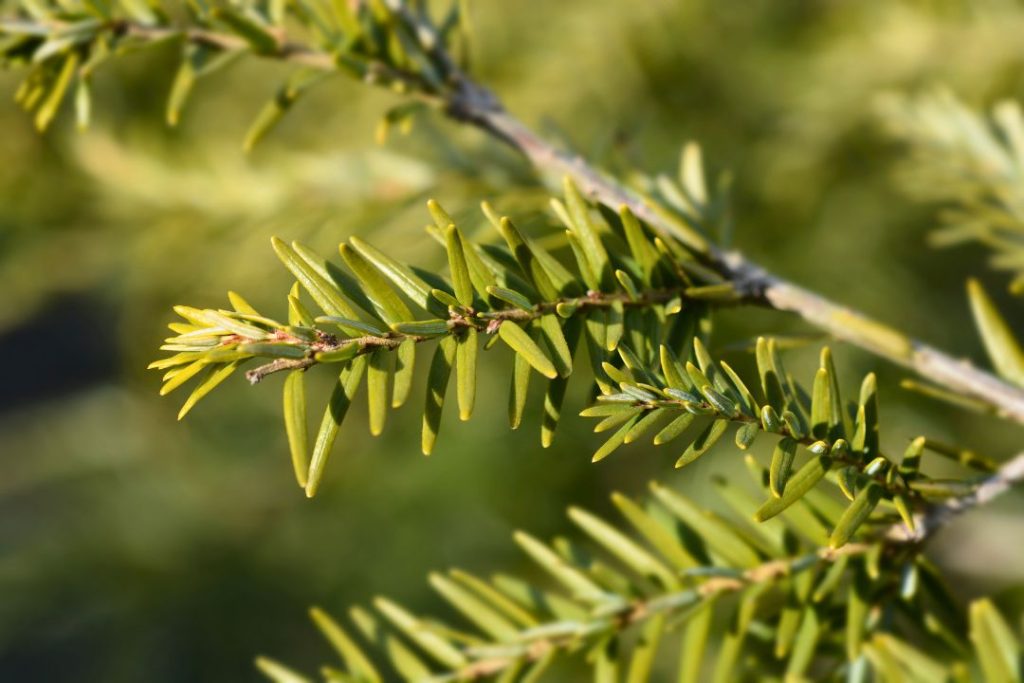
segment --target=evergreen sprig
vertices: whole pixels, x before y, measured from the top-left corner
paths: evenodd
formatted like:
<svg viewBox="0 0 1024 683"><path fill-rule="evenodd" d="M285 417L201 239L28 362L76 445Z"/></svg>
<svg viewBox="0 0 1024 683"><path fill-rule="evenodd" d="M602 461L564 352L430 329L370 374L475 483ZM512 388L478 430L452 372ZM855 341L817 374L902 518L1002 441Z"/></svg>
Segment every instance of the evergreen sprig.
<svg viewBox="0 0 1024 683"><path fill-rule="evenodd" d="M686 441L676 467L693 462L711 449L732 422L737 424L736 444L745 450L762 431L779 435L769 470L770 499L757 510L757 519L770 519L801 498L832 471L849 503L847 519L829 543L842 547L881 501L892 504L911 531L927 500L965 494L971 486L937 483L920 472L921 455L931 443L923 437L913 440L899 463L880 452L876 382L873 373L865 376L857 403L844 404L828 348L809 392L786 371L775 340L758 339L756 351L761 400L727 363L716 364L701 341L710 306L738 303L743 297L693 254L654 235L625 208L616 217L598 212L567 180L565 200L551 203L566 228L564 249L574 257L574 271L485 204L484 213L506 246L469 241L437 202L427 204L435 224L428 229L448 254L448 279L396 261L356 237L338 248L346 269L324 261L303 245L274 240L275 252L297 280L288 297L289 314L287 324L263 316L238 294L229 294L233 311L176 307L186 323L175 323L163 349L174 354L151 365L166 372L163 393L169 393L204 372L178 415L182 416L246 361L265 361L246 374L254 384L273 372L289 372L283 388L285 424L297 480L309 496L316 494L339 430L359 388L366 384L370 432L382 432L388 408L402 406L409 396L418 348L427 341L436 343L429 366L421 445L426 455L434 449L450 377L455 374L460 419L470 419L475 401L479 347L502 343L514 351L508 415L513 429L522 423L532 372L547 379L541 434L544 447L552 443L578 347L584 341L598 392L598 404L584 410L582 416L603 418L594 431L616 430L592 457L596 462L662 423L654 437L655 445ZM316 365L342 366L311 448L309 442L304 372ZM317 303L322 315L309 312L299 288ZM812 456L802 467L795 464L800 446ZM931 450L949 456L950 449L932 445ZM701 429L688 429L697 419L706 423Z"/></svg>
<svg viewBox="0 0 1024 683"><path fill-rule="evenodd" d="M548 543L520 531L513 537L547 580L499 574L486 579L458 569L430 574L430 583L457 616L455 623L439 616L419 616L386 597L375 598L372 609L357 606L348 611L352 626L343 625L318 608L311 609L312 619L341 660L321 669L325 681L379 681L393 679L438 683L457 680L534 681L560 660L574 656L593 670L594 680L639 682L672 678L680 681L799 680L812 673L819 679L872 680L970 680L970 666L977 662L989 681L1018 680L1019 645L1006 624L986 600L972 606L966 626L939 574L915 544L869 537L838 549L820 547L846 515L830 496L808 496L767 524L750 524L748 511L753 499L747 489L716 479L717 497L731 509L711 512L662 484L652 483L650 499L641 502L615 492L611 500L626 523L626 529L580 508L570 508L568 516L585 536L585 546L561 536ZM272 680L289 683L310 679L270 658L260 657L256 664ZM659 649L678 648L674 666L657 665ZM757 485L766 486L767 473L748 456L749 469ZM973 658L965 645L969 637L977 653Z"/></svg>
<svg viewBox="0 0 1024 683"><path fill-rule="evenodd" d="M447 252L450 276L447 280L398 262L355 237L339 249L348 271L319 259L303 246L274 241L275 251L297 280L290 293L287 325L265 317L237 294L229 295L234 310L175 309L187 322L171 324L178 336L167 339L163 349L175 354L151 365L166 370L164 394L205 371L180 412L182 416L246 360L270 360L247 373L253 383L272 373L286 371L283 414L297 480L310 497L316 493L344 417L362 384L366 384L371 434L382 433L388 407L398 407L408 399L418 346L436 341L430 364L421 443L424 454L433 452L450 376L455 373L460 419L470 419L475 401L478 349L501 342L514 352L509 415L513 429L522 423L530 377L534 371L547 378L541 444L551 445L577 348L585 338L599 399L581 415L602 418L595 431L616 430L592 457L597 461L654 430L654 445L685 441L677 468L703 457L735 422L737 446L746 450L762 432L778 435L766 481L771 497L753 512L758 522L771 519L811 493L827 476L850 502L826 542L832 549L845 546L881 503L895 511L913 536L916 518L935 500L969 494L972 483L935 481L920 471L925 449L946 457L960 453L920 437L911 442L899 463L880 451L878 398L874 373L865 376L857 403L844 402L828 347L808 392L786 371L775 340L758 339L755 352L761 400L727 362L716 364L699 337L710 303L736 303L736 293L716 278L682 249L668 249L626 210L610 221L592 209L568 182L565 205L554 203L567 226L566 240L575 259L575 273L485 204L484 212L507 243L505 247L470 242L437 203L428 204L436 224L430 230ZM313 446L309 447L304 372L315 365L342 365ZM315 317L301 300L300 284L325 314ZM975 457L964 463L991 472L992 464ZM811 457L797 467L800 447ZM683 363L671 349L682 349ZM624 252L608 249L615 242Z"/></svg>
<svg viewBox="0 0 1024 683"><path fill-rule="evenodd" d="M728 363L716 364L698 337L692 342L692 360L683 364L667 346L660 349L660 371L649 368L626 347L619 347L623 368L607 365L604 370L619 384L613 389L606 388L597 405L584 410L582 416L603 418L594 431L617 430L596 452L594 460L601 460L623 444L632 442L652 431L655 446L675 442L682 434L685 445L675 467L689 465L709 451L724 435L730 423L738 424L734 443L745 451L762 432L780 436L773 450L767 484L772 496L754 512L760 522L774 517L808 493L834 469L834 480L850 504L828 542L833 549L844 545L880 502L889 501L912 532L915 508L924 508L924 497L954 496L963 491L944 487L920 472L921 457L930 443L924 436L913 440L898 463L880 451L877 387L873 372L864 377L858 403L843 404L830 351L824 347L811 392L806 391L786 371L774 340L758 339L756 353L762 403ZM801 447L809 453L809 460L797 469L796 456ZM697 419L706 423L699 429L690 428Z"/></svg>
<svg viewBox="0 0 1024 683"><path fill-rule="evenodd" d="M509 418L514 429L521 423L533 370L547 379L541 440L545 447L552 442L578 347L584 339L599 388L610 391L613 383L604 364L610 353L627 344L649 357L661 345L678 349L702 329L710 306L737 303L741 294L686 249L655 236L624 207L618 215L602 214L585 201L571 181L566 181L564 201L552 200L553 212L566 226L562 251L572 253L573 270L485 203L483 211L506 245L482 244L469 240L437 202L428 203L435 225L428 229L448 254L448 279L399 262L356 237L338 248L345 268L322 260L302 244L273 240L275 252L297 281L288 297L289 313L286 324L262 315L238 294L229 294L232 310L176 307L184 322L170 325L175 334L161 348L174 354L150 365L165 372L164 394L203 374L180 411L179 418L245 362L266 361L246 374L253 384L276 372L290 372L284 386L285 420L298 481L310 496L316 492L338 430L359 386L366 383L371 433L382 432L388 407L399 407L409 396L418 346L436 341L428 372L428 390L423 415L422 451L433 452L450 375L455 374L460 419L470 419L475 402L478 350L500 342L514 351ZM339 376L309 456L303 372L315 365L341 365ZM321 311L311 313L300 294L300 286Z"/></svg>

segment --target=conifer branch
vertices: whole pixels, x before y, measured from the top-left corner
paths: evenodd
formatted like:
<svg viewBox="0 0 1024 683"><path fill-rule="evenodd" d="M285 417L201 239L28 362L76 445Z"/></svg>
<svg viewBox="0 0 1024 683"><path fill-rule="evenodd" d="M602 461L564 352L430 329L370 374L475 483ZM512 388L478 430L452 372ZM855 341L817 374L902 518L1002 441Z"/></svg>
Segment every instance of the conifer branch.
<svg viewBox="0 0 1024 683"><path fill-rule="evenodd" d="M288 297L287 323L263 315L238 294L229 293L231 309L174 308L184 321L169 325L176 335L166 339L161 349L174 354L154 362L151 368L165 371L163 393L171 392L203 373L180 411L180 418L245 362L264 363L246 373L253 384L276 372L289 372L284 387L285 424L297 479L310 497L315 494L340 427L355 393L366 384L372 434L383 430L387 408L401 406L408 397L418 348L425 342L437 342L430 365L421 444L424 455L433 452L450 376L455 378L460 419L469 420L475 405L478 352L500 342L514 352L509 408L510 426L517 429L523 418L531 374L535 371L547 380L540 440L545 448L552 443L578 348L584 343L600 391L611 391L612 351L630 342L648 362L659 344L682 349L705 324L710 308L742 302L732 286L701 266L686 249L657 238L626 209L614 217L596 213L569 180L563 201L551 200L565 226L562 255L572 254L575 270L518 230L514 223L484 204L483 211L506 245L470 241L436 202L427 202L435 224L429 231L447 253L450 279L398 262L355 236L338 247L345 268L325 261L301 244L272 240L277 255L296 280ZM307 441L304 371L316 365L333 365L341 369L312 450ZM303 301L303 290L323 313L314 316Z"/></svg>
<svg viewBox="0 0 1024 683"><path fill-rule="evenodd" d="M795 313L829 333L910 368L939 385L991 405L1001 415L1024 422L1024 392L889 327L770 274L735 253L723 253L694 227L699 221L688 220L623 185L576 157L551 146L509 113L489 90L469 78L447 53L444 39L425 15L399 2L389 2L370 9L373 19L399 39L403 51L396 54L382 52L379 44L340 43L329 31L303 43L289 39L281 22L267 22L255 14L236 15L226 8L197 11L197 25L177 26L159 16L70 21L62 17L21 19L3 24L2 31L12 37L5 58L15 60L27 53L43 65L79 45L151 43L180 38L188 45L226 53L247 52L322 71L348 70L369 83L384 84L440 107L451 117L481 128L520 151L542 174L569 177L584 195L607 207L626 211L658 234L678 240L693 258L691 267L716 276L703 289L727 288L723 303L759 303ZM407 330L377 326L362 335L340 339L309 327L298 338L274 322L274 339L266 339L268 329L259 330L256 339L236 334L217 367L183 411L250 355L269 354L269 362L246 373L253 384L274 372L304 370L325 359L345 360L380 350L396 350L406 341L420 342L437 338L439 333L494 333L504 320L523 325L555 313L559 306L581 312L617 303L620 310L646 305L653 292L602 293L594 282L585 294L503 309L478 318L471 306L424 324L442 327L427 334L415 334ZM204 366L188 354L197 352L191 347L181 359L191 361L189 373L173 369L168 375L169 385L176 386ZM683 285L650 302L683 301L702 286ZM701 188L682 188L698 201ZM606 273L595 274L606 285ZM82 55L91 59L92 47Z"/></svg>
<svg viewBox="0 0 1024 683"><path fill-rule="evenodd" d="M665 242L679 241L690 260L689 270L713 276L695 287L687 283L669 294L680 304L690 296L698 300L723 288L715 303L758 303L793 313L835 336L909 368L942 387L988 405L1004 417L1024 422L1024 391L884 325L764 271L738 253L721 251L698 230L701 216L680 215L655 200L624 186L578 157L553 147L504 109L493 93L467 76L445 48L448 39L421 10L396 0L335 8L337 27L313 20L307 9L295 8L296 17L308 32L299 40L289 38L283 18L248 7L243 13L229 7L190 6L190 24L174 24L159 7L126 6L127 16L119 17L88 3L79 16L72 12L45 13L37 8L0 26L4 36L3 62L31 61L33 71L17 97L27 109L37 109L37 125L46 127L74 78L79 81L78 99L88 101L87 81L93 69L119 47L181 39L187 49L168 116L173 121L195 78L210 67L209 56L194 62L190 47L226 54L247 52L319 71L346 71L369 83L384 85L440 108L453 118L478 127L520 151L541 174L568 178L585 196L606 207L628 214L667 240L658 244L661 252L671 251ZM615 303L619 312L647 302L650 291L609 294L600 292L609 272L591 272L586 294L510 308L478 318L470 303L447 292L435 302L447 300L450 317L407 324L440 327L427 334L374 324L357 337L350 326L344 341L303 324L297 337L273 321L253 338L238 333L214 364L185 342L168 341L169 349L184 343L186 368L169 365L167 390L179 385L205 367L209 371L183 412L248 358L266 353L272 360L247 374L254 384L273 372L303 370L322 360L343 361L376 351L399 349L405 341L421 342L444 334L494 333L504 321L524 325L554 315L558 307L584 311ZM299 87L290 85L257 122L246 144L260 137L281 116ZM682 188L693 205L706 203L701 179L696 187ZM535 367L545 375L554 371L549 359L537 357ZM202 322L182 336L204 335Z"/></svg>
<svg viewBox="0 0 1024 683"><path fill-rule="evenodd" d="M315 495L343 420L358 390L365 385L371 434L381 434L388 408L400 406L409 396L417 348L434 341L423 414L422 451L432 452L449 382L454 376L460 419L470 419L475 402L478 351L502 342L513 354L509 415L512 428L520 424L533 371L546 378L541 443L550 445L579 347L586 346L598 398L582 415L602 418L594 432L614 431L592 458L598 460L654 430L654 445L685 442L677 467L704 457L733 425L740 450L764 434L776 440L768 467L744 457L763 503L728 481L712 479L725 513L700 506L657 483L648 502L611 498L631 528L625 531L578 507L568 512L596 553L557 538L551 545L520 531L515 540L550 580L546 583L502 576L487 581L456 570L431 575L431 584L471 627L418 617L385 597L351 615L362 640L382 654L372 658L337 622L314 608L313 619L341 657L344 670L324 667L325 680L376 683L385 663L405 680L439 683L487 678L534 680L554 658L583 651L598 680L618 680L621 667L632 682L651 679L655 651L674 626L683 628L679 681L698 681L711 633L717 641L714 681L754 675L801 681L808 676L940 681L976 662L989 680L1020 680L1019 643L989 602L972 604L967 635L938 574L921 553L924 543L955 516L993 500L1024 480L1024 453L1001 465L918 437L898 460L880 451L877 389L873 373L864 378L857 401L843 401L828 348L807 392L785 371L776 343L760 338L756 348L758 397L728 364L714 362L704 345L710 308L751 303L793 313L832 335L906 367L967 402L1024 423L1024 351L979 284L968 284L972 308L994 367L1009 383L766 271L737 253L723 251L706 236L716 217L695 150L685 152L680 185L627 187L579 157L551 145L507 111L491 91L467 76L447 48L458 23L458 4L439 28L431 22L424 3L394 1L186 4L180 25L156 2L42 4L24 0L14 21L0 23L0 62L26 64L30 73L15 97L45 129L72 87L80 122L88 123L91 72L102 62L128 48L177 40L185 51L167 110L173 125L195 81L245 52L298 67L259 116L245 139L247 148L267 133L318 73L344 72L394 91L487 133L523 154L541 175L565 180L564 202L553 198L552 211L567 229L564 242L547 251L485 205L484 212L506 244L471 242L436 202L429 205L435 226L428 230L447 252L448 278L398 262L355 238L339 247L346 270L297 245L274 240L275 251L294 277L286 322L263 316L239 295L230 293L231 309L176 308L183 319L162 348L175 354L152 364L164 373L163 394L197 378L180 417L246 362L264 363L245 373L252 383L284 371L284 421L297 481L309 497ZM1024 153L1024 115L1005 107L995 115L1002 140L970 127L971 152L936 196L956 198L963 167L983 190L965 195L964 207L984 213L994 200L998 220L967 233L996 247L1014 268L1021 209L1013 198ZM329 363L339 370L312 446L308 434L304 372ZM981 479L936 480L920 469L926 451L987 472ZM710 606L727 594L738 594L726 629L712 623ZM308 679L263 657L258 666L278 682ZM403 104L384 117L390 123L408 115ZM324 315L311 315L303 298L312 298Z"/></svg>
<svg viewBox="0 0 1024 683"><path fill-rule="evenodd" d="M407 54L400 59L386 59L374 51L352 52L340 47L332 36L320 37L319 44L290 41L281 26L261 25L248 16L239 18L224 11L212 14L212 23L226 23L237 31L233 33L207 27L179 26L155 20L148 23L135 18L100 21L20 20L0 24L0 34L29 40L28 46L8 47L7 58L53 45L54 55L64 54L56 49L71 40L72 47L90 40L151 43L179 38L190 44L227 53L246 51L318 71L347 71L365 82L387 86L444 111L453 118L481 129L520 151L543 176L572 178L586 196L615 211L627 206L635 216L659 233L677 239L746 295L747 300L793 313L831 335L912 370L935 384L990 405L1001 416L1024 423L1024 391L866 315L838 304L768 272L737 253L721 251L689 223L657 203L624 186L578 157L554 147L507 111L490 90L469 78L446 51L443 37L427 18L396 1L383 5L390 14L385 25L403 38ZM247 146L263 135L280 117L298 91L298 86L285 86L283 104L269 106L250 132ZM39 85L24 92L30 106L59 105L60 98L47 97L42 105ZM54 87L67 88L56 67L43 72L43 81L58 79ZM40 111L36 121L43 128L53 116L49 108ZM65 66L77 67L79 60L74 51Z"/></svg>
<svg viewBox="0 0 1024 683"><path fill-rule="evenodd" d="M497 575L488 579L459 570L431 573L430 584L473 630L468 631L437 616L421 617L385 597L373 600L374 613L356 606L349 614L356 633L318 608L311 609L313 620L340 657L344 668L324 667L324 679L383 681L392 668L408 681L447 683L460 680L536 680L556 659L582 655L595 672L628 668L633 681L652 680L654 651L682 636L679 679L694 682L701 670L713 672L713 681L723 681L816 671L815 676L841 676L866 663L865 655L880 633L889 638L954 637L960 627L949 616L948 591L920 551L920 546L876 534L886 516L873 511L874 531L860 532L857 540L836 550L815 544L842 517L826 497L801 504L753 535L747 523L699 506L675 492L652 481L648 504L615 493L611 500L627 522L628 529L578 508L569 509L569 518L582 530L593 549L557 537L551 544L519 531L514 540L549 580ZM257 665L274 681L306 680L296 671L262 656ZM745 492L724 482L718 493L738 512L742 508ZM755 644L767 631L774 647L762 648ZM908 624L896 626L895 615L911 614ZM378 659L362 649L364 644L383 651ZM711 614L728 615L725 626ZM726 601L728 595L741 595L740 601ZM763 483L759 468L750 472ZM834 646L845 639L845 652Z"/></svg>
<svg viewBox="0 0 1024 683"><path fill-rule="evenodd" d="M571 156L552 147L502 109L476 111L467 118L495 134L519 150L541 171L564 174L573 178L591 199L611 208L627 205L633 213L663 234L673 235L689 247L702 254L752 299L779 310L795 313L809 323L839 339L912 370L928 380L991 405L1002 416L1024 424L1024 391L1003 381L963 359L958 359L850 308L841 305L762 269L737 252L723 252L690 230L681 228L650 204L613 180L588 165L582 158Z"/></svg>
<svg viewBox="0 0 1024 683"><path fill-rule="evenodd" d="M297 280L288 297L288 323L268 319L237 294L228 294L233 310L175 307L185 322L170 325L178 335L167 339L162 349L175 354L151 365L165 372L164 394L206 371L181 409L182 416L244 362L268 359L246 375L253 384L276 372L289 371L285 387L285 421L298 482L314 496L346 411L366 374L371 433L381 433L391 392L395 408L407 398L417 346L437 341L429 375L422 445L425 455L433 451L449 376L456 375L461 420L470 418L476 392L477 350L501 341L515 353L509 416L513 429L522 421L531 369L548 378L542 444L551 444L577 348L585 338L599 400L581 415L603 418L594 431L615 430L593 456L595 462L654 430L654 445L684 441L677 468L703 457L734 422L737 446L746 450L761 432L778 436L768 479L773 496L754 513L759 521L775 517L807 495L826 475L835 476L850 503L847 516L828 541L834 548L845 545L877 504L888 501L911 530L930 499L970 494L971 488L944 489L919 470L925 449L945 454L922 437L913 441L899 462L880 451L877 389L873 373L864 378L856 405L844 403L829 350L825 348L810 392L786 371L774 340L758 339L756 352L761 400L728 364L714 362L697 333L711 305L731 305L742 300L729 283L699 280L707 271L694 266L693 254L650 235L627 208L610 223L589 208L571 181L566 184L565 205L555 199L576 263L575 274L486 205L483 210L508 246L483 245L466 239L439 204L428 203L436 225L430 230L448 253L450 281L395 261L356 237L338 247L348 271L321 259L299 243L272 242L279 257ZM301 372L320 364L341 366L338 383L329 401L310 458L306 441L305 392ZM325 314L315 318L302 301L300 285ZM811 455L807 463L797 469L798 445ZM421 320L406 301L433 318ZM615 242L630 253L612 251Z"/></svg>
<svg viewBox="0 0 1024 683"><path fill-rule="evenodd" d="M652 597L627 602L618 610L578 625L574 631L558 636L552 636L542 633L534 638L527 638L513 646L491 648L496 652L492 655L486 650L481 650L483 656L469 664L450 673L432 677L429 683L449 683L484 679L501 673L524 662L534 662L561 650L571 651L580 647L579 634L590 632L601 636L609 631L622 632L660 618L670 620L700 609L702 604L711 602L718 597L751 589L763 591L782 581L788 581L801 572L811 572L845 558L860 556L870 552L873 547L870 543L856 543L839 549L821 548L798 556L769 560L751 568L734 572L721 571L719 576L711 576L695 587L661 594Z"/></svg>

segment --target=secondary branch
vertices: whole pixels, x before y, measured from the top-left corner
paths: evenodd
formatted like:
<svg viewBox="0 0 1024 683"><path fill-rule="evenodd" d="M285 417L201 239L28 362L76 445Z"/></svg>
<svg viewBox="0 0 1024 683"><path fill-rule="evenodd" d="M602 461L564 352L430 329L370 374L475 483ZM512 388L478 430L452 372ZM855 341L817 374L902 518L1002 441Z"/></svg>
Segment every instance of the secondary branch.
<svg viewBox="0 0 1024 683"><path fill-rule="evenodd" d="M723 252L700 236L672 221L637 195L589 165L581 158L554 148L501 108L480 110L473 107L479 97L472 95L454 109L458 116L493 134L519 151L541 172L569 175L590 198L613 209L626 205L641 219L660 232L670 234L707 258L752 299L779 310L795 313L809 323L840 339L912 370L932 382L990 405L1003 417L1024 423L1024 391L1003 381L965 360L958 359L850 308L843 306L772 274L735 252Z"/></svg>

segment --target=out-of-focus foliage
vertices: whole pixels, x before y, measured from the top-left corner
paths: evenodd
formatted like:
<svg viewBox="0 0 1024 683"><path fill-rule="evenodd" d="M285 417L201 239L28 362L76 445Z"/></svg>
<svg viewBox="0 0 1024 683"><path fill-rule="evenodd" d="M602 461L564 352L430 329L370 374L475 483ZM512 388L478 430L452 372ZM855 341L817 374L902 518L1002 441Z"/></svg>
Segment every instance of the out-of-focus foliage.
<svg viewBox="0 0 1024 683"><path fill-rule="evenodd" d="M408 137L393 135L384 149L369 143L381 112L400 99L335 78L312 90L249 158L237 149L252 118L288 73L267 63L242 62L200 84L176 131L162 124L178 46L166 45L123 59L93 79L93 130L79 135L61 113L43 138L10 99L0 110L0 269L5 388L0 426L4 473L0 539L0 677L7 679L166 681L192 678L247 679L254 649L288 654L289 661L313 661L322 655L296 605L318 603L334 613L379 591L391 594L419 614L439 607L419 579L427 571L457 562L480 575L520 562L503 541L514 527L545 538L561 529L557 513L567 501L608 516L607 489L634 491L653 473L705 504L709 473L733 469L729 456L701 461L671 480L654 457L610 458L596 466L538 449L535 434L511 433L479 419L463 426L446 457L424 461L417 453L419 414L401 411L378 441L355 431L347 438L348 464L310 505L285 482L291 468L276 395L235 384L180 426L173 421L177 408L155 399L153 374L144 372L173 302L219 300L226 285L238 289L259 309L278 300L291 282L266 254L270 234L301 240L325 255L350 235L365 235L396 258L440 270L444 259L421 229L423 200L436 195L461 225L479 226L478 199L491 196L503 213L525 216L548 201L521 163L479 136L424 117ZM961 285L988 254L923 250L933 212L901 200L891 187L893 149L877 129L875 95L943 82L976 110L1022 95L1019 46L1024 12L1016 2L728 2L557 3L530 1L473 5L473 70L522 115L612 168L673 169L681 140L700 139L712 164L735 169L735 245L807 285L966 355L980 352ZM958 602L1021 581L1024 557L1007 539L1021 536L1017 500L966 519L935 540L928 555L953 576ZM1000 456L1018 447L1017 434L1003 425L932 406L900 392L886 372L878 389L885 398L883 448L896 453L921 432ZM714 349L766 332L764 313L722 313ZM838 348L843 385L875 367L865 356ZM504 391L478 395L479 414L503 415ZM1004 593L999 602L1009 623L1019 625L1022 596ZM579 420L567 420L565 439L597 448ZM818 358L798 352L790 362L795 376L810 376ZM756 375L745 355L725 356L744 377ZM1011 328L1019 329L1018 309L997 301ZM566 397L566 411L585 407L583 391ZM805 332L773 317L778 332ZM2 91L13 92L16 79L4 73ZM544 226L526 222L523 231L539 236Z"/></svg>
<svg viewBox="0 0 1024 683"><path fill-rule="evenodd" d="M944 227L931 235L931 242L938 246L950 246L975 241L993 251L990 261L993 267L1016 273L1009 287L1017 295L1024 291L1024 193L1024 118L1017 100L1004 100L995 105L990 116L985 116L970 109L945 90L932 95L915 98L892 96L883 98L881 108L883 119L894 135L906 143L909 152L898 177L910 194L923 201L945 204L940 219Z"/></svg>

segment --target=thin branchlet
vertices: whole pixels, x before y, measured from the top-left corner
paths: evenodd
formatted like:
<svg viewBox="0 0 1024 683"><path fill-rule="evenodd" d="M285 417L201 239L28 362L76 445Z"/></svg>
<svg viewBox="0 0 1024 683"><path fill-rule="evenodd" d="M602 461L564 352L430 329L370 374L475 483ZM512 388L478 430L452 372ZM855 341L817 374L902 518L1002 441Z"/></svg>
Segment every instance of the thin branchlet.
<svg viewBox="0 0 1024 683"><path fill-rule="evenodd" d="M563 297L550 301L538 303L528 310L515 308L477 313L472 309L450 310L448 325L454 335L468 327L493 335L504 320L527 324L546 315L556 314L558 307L565 304L572 305L576 313L583 314L588 310L608 308L617 303L628 309L640 309L674 300L687 301L687 291L690 287L643 290L637 298L619 292L605 293L591 290L581 297ZM314 353L335 351L351 345L358 346L357 356L382 348L394 351L404 341L410 339L417 343L436 340L436 336L413 335L390 331L386 336L366 335L360 337L342 338L324 333L315 343L305 344L302 339L292 337L282 340L294 346L309 348L310 357L300 359L278 359L247 371L246 378L255 385L273 373L294 370L304 370L318 364ZM255 341L236 336L225 340L225 344L235 345Z"/></svg>

